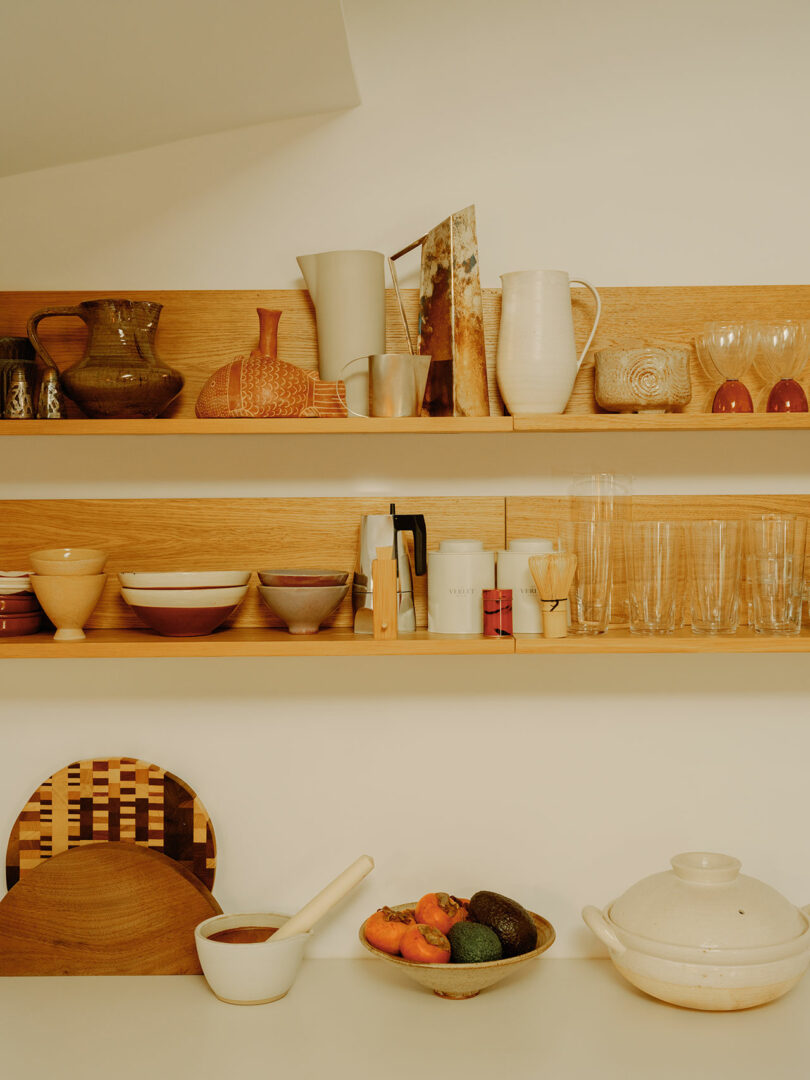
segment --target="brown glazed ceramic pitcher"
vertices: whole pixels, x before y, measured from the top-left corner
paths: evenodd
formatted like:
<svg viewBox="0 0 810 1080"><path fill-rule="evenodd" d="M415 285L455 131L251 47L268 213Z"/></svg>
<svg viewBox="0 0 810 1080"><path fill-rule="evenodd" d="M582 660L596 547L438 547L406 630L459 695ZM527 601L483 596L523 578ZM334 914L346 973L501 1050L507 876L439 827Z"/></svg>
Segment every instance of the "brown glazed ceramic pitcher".
<svg viewBox="0 0 810 1080"><path fill-rule="evenodd" d="M61 375L62 390L90 418L151 418L159 415L180 392L184 381L180 373L161 362L153 347L162 304L124 299L100 299L82 302L76 306L47 308L32 315L27 326L28 336L44 362L55 368L55 363L37 335L36 327L44 317L77 315L87 325L89 333L83 358Z"/></svg>

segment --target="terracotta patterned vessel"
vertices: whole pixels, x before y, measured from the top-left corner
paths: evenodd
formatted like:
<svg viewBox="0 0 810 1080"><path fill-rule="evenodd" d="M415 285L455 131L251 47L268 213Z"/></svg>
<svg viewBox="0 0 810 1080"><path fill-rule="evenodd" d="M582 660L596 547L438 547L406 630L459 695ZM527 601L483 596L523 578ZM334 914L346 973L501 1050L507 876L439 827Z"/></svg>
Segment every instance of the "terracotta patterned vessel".
<svg viewBox="0 0 810 1080"><path fill-rule="evenodd" d="M196 416L203 418L283 418L306 417L346 417L345 388L343 382L322 382L316 373L277 359L277 332L281 312L258 308L260 331L258 348L252 351L248 358L239 357L215 371L203 386L196 404Z"/></svg>

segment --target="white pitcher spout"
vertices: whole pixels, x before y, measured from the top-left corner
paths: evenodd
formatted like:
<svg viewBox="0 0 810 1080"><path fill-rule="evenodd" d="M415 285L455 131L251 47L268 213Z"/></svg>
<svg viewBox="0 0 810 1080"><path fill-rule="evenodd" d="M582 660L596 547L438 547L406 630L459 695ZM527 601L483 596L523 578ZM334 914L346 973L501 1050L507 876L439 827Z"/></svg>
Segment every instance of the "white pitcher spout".
<svg viewBox="0 0 810 1080"><path fill-rule="evenodd" d="M297 261L305 282L307 288L311 296L313 303L317 303L316 295L317 287L317 255L305 255L297 257Z"/></svg>

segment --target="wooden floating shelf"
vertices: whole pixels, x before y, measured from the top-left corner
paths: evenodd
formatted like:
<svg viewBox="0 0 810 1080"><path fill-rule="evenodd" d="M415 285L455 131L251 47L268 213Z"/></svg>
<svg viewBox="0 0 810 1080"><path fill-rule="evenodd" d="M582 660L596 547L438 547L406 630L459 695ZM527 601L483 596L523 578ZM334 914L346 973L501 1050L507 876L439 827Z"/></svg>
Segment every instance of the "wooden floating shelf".
<svg viewBox="0 0 810 1080"><path fill-rule="evenodd" d="M67 419L59 421L33 420L0 420L0 435L172 435L307 434L451 434L513 432L512 416L492 416L478 418L466 417L431 418L412 417L392 418L352 418L228 419L164 418L150 419Z"/></svg>
<svg viewBox="0 0 810 1080"><path fill-rule="evenodd" d="M85 641L56 642L50 632L0 640L0 658L141 658L351 656L434 655L480 655L513 654L515 645L512 638L436 635L423 630L400 635L397 640L375 640L369 635L355 635L351 629L325 629L314 635L293 635L282 629L249 627L225 629L203 637L178 638L164 637L145 629L99 629L87 631Z"/></svg>
<svg viewBox="0 0 810 1080"><path fill-rule="evenodd" d="M662 415L624 414L554 414L530 416L511 416L427 418L271 419L201 419L179 418L135 419L68 419L60 421L28 420L0 420L0 436L68 436L105 435L109 436L230 435L381 435L402 434L425 435L511 433L576 433L718 431L785 431L810 430L810 413L701 414L683 413Z"/></svg>
<svg viewBox="0 0 810 1080"><path fill-rule="evenodd" d="M696 635L688 628L681 629L670 635L647 635L633 634L627 628L613 629L601 635L573 635L560 639L549 639L534 635L518 635L515 640L515 650L518 654L529 655L555 654L564 655L576 655L597 653L618 654L785 653L810 653L810 629L805 629L797 635L783 636L760 634L745 626L731 635Z"/></svg>
<svg viewBox="0 0 810 1080"><path fill-rule="evenodd" d="M55 642L50 632L0 640L0 659L42 659L271 657L513 655L654 654L750 653L810 653L810 628L795 636L767 636L742 627L735 635L704 636L683 628L672 635L652 636L631 634L627 629L614 629L597 636L570 636L559 640L521 634L514 638L441 635L422 630L406 634L393 641L376 641L370 636L356 635L349 629L326 629L315 635L297 636L280 629L229 628L204 637L178 638L163 637L146 629L88 629L85 641Z"/></svg>

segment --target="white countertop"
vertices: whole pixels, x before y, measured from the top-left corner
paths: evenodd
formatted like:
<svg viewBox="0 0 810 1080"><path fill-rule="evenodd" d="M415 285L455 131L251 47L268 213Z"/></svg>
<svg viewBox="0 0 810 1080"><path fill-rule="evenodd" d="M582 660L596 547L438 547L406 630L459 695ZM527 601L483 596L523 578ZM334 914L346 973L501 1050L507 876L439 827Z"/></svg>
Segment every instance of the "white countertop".
<svg viewBox="0 0 810 1080"><path fill-rule="evenodd" d="M105 1080L272 1077L278 1080L335 1080L370 1077L392 1080L421 1077L473 1080L703 1080L763 1080L806 1080L810 1072L810 977L779 1001L741 1013L701 1013L657 1003L623 982L607 960L543 959L475 998L462 1001L442 1000L374 960L307 960L287 998L264 1006L238 1007L219 1003L200 977L0 978L1 1075L35 1080L58 1077Z"/></svg>

